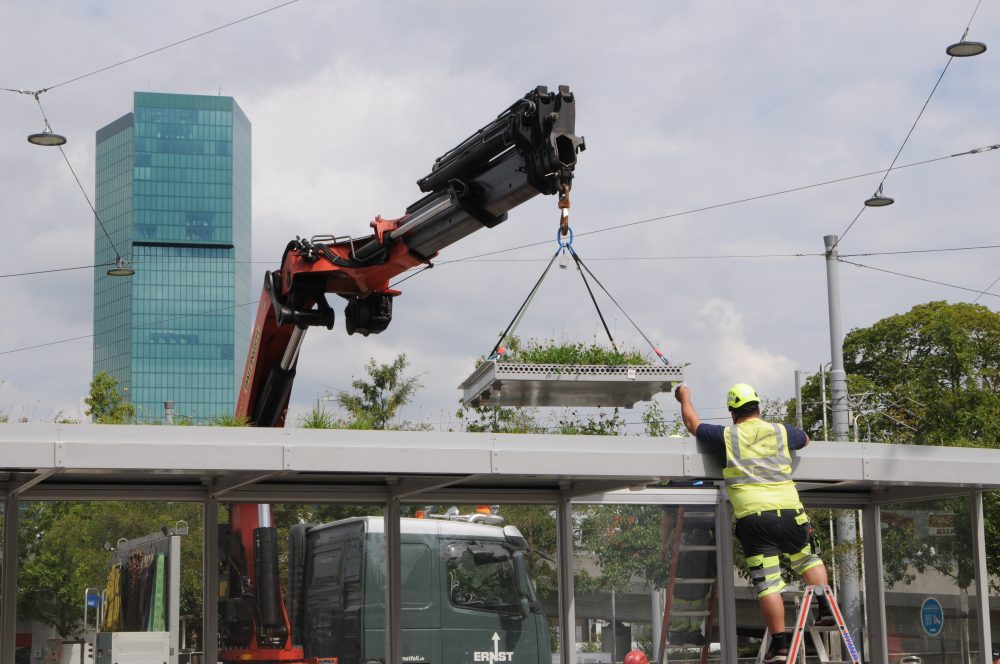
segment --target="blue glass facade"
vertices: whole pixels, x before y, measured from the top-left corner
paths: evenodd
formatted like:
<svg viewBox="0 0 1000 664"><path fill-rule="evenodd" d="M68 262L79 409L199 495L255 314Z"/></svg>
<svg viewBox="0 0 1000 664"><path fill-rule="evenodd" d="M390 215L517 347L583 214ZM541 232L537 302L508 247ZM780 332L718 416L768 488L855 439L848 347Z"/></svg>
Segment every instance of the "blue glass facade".
<svg viewBox="0 0 1000 664"><path fill-rule="evenodd" d="M107 372L116 378L142 421L163 422L165 401L174 401L174 416L202 423L234 412L236 387L242 373L256 301L251 289L251 124L231 97L135 93L133 111L97 131L95 206L119 252L132 261L137 273L131 278L106 276L106 267L95 268L94 339L94 373ZM95 265L113 264L116 254L99 226L95 222Z"/></svg>

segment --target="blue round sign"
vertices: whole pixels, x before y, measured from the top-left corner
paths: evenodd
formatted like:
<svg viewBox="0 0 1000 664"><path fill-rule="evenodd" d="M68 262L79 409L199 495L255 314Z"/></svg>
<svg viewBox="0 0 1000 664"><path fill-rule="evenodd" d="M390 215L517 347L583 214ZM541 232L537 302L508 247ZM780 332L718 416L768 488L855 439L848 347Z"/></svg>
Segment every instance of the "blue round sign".
<svg viewBox="0 0 1000 664"><path fill-rule="evenodd" d="M941 603L936 598L930 597L922 603L920 614L921 626L924 632L929 636L936 636L940 634L943 628L944 615Z"/></svg>

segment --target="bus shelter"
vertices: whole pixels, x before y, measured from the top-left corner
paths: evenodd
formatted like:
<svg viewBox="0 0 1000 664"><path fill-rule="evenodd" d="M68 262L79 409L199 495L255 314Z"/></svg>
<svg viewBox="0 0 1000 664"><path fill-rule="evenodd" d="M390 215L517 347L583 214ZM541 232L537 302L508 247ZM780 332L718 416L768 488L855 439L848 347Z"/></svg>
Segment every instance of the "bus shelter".
<svg viewBox="0 0 1000 664"><path fill-rule="evenodd" d="M387 608L386 661L403 662L399 518L405 505L484 503L549 505L556 530L558 589L549 613L557 616L560 662L616 662L642 639L656 661L670 662L678 635L701 633L712 643L710 661L737 662L750 655L740 647L760 624L750 589L737 572L729 506L720 487L721 468L693 439L376 431L30 424L0 424L0 476L4 502L1 664L14 664L17 611L17 535L19 507L23 501L72 500L164 500L202 503L204 533L217 533L219 502L381 504L385 518ZM874 664L968 662L988 664L992 638L982 494L1000 488L1000 450L815 441L794 457L794 475L807 508L859 515L858 553L841 556L843 567L856 557L861 603L857 628L866 661ZM700 560L714 567L710 594L665 597L661 581L627 569L621 583L610 590L576 589L573 575L601 562L582 544L578 527L584 514L605 514L607 531L602 539L608 564L615 562L616 535L630 527L661 533L661 561L669 547L667 530L688 544L706 536L712 543L687 547L711 553ZM218 543L211 535L204 540L205 579L214 574ZM712 626L694 623L696 611L675 607L697 601L710 608ZM577 641L591 643L596 629L601 629L602 654L581 651ZM203 635L218 633L216 611L204 610ZM204 583L203 607L217 606L217 585ZM662 621L665 599L671 602L680 621ZM217 661L211 637L204 643L205 662Z"/></svg>

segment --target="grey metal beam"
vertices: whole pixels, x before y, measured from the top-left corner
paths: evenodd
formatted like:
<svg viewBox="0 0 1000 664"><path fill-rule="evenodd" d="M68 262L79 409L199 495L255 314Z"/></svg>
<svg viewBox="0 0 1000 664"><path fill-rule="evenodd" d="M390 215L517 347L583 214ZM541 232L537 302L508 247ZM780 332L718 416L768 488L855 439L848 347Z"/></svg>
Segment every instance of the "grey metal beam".
<svg viewBox="0 0 1000 664"><path fill-rule="evenodd" d="M719 479L719 461L702 451L693 439L666 439L637 436L617 439L613 445L596 436L559 436L447 432L325 431L294 429L256 429L217 427L162 427L107 425L0 424L0 471L12 473L62 468L62 472L24 491L26 495L68 482L183 484L199 486L204 478L220 482L242 472L265 474L284 470L319 480L363 474L413 476L428 475L482 476L484 484L497 484L495 478L517 478L519 482L552 489L551 479L645 481L652 479L695 478ZM1000 450L903 445L814 442L794 458L794 474L799 483L846 482L865 487L918 485L976 490L1000 488Z"/></svg>
<svg viewBox="0 0 1000 664"><path fill-rule="evenodd" d="M721 662L738 662L736 603L735 587L733 570L735 563L733 556L732 509L728 499L720 492L717 505L716 516L717 594L719 622L719 630L721 645Z"/></svg>
<svg viewBox="0 0 1000 664"><path fill-rule="evenodd" d="M258 474L245 475L221 482L213 482L211 488L210 497L217 500L226 494L236 489L246 487L268 479L286 474L284 470Z"/></svg>
<svg viewBox="0 0 1000 664"><path fill-rule="evenodd" d="M218 527L218 501L209 497L204 500L203 507L203 594L202 617L202 646L204 662L218 662L218 562L219 558Z"/></svg>
<svg viewBox="0 0 1000 664"><path fill-rule="evenodd" d="M865 597L868 625L866 649L871 664L889 664L887 646L887 628L886 624L880 518L880 505L870 505L862 510L863 557L865 586Z"/></svg>
<svg viewBox="0 0 1000 664"><path fill-rule="evenodd" d="M61 472L63 468L48 468L44 469L40 469L29 479L11 486L9 492L15 495L20 496L41 482Z"/></svg>
<svg viewBox="0 0 1000 664"><path fill-rule="evenodd" d="M964 497L969 495L968 488L956 487L928 486L891 486L886 488L876 487L871 494L871 501L880 505L893 504L899 504L909 502L921 502L961 496Z"/></svg>
<svg viewBox="0 0 1000 664"><path fill-rule="evenodd" d="M0 664L15 664L15 640L17 613L18 541L19 501L16 495L8 493L4 501L3 540L2 544L3 560L3 577L2 600L0 605L2 628L0 632Z"/></svg>
<svg viewBox="0 0 1000 664"><path fill-rule="evenodd" d="M560 642L560 654L561 664L576 664L576 632L574 570L573 507L570 497L564 497L559 500L557 510L557 548L558 562L557 571Z"/></svg>
<svg viewBox="0 0 1000 664"><path fill-rule="evenodd" d="M987 567L984 520L983 491L973 491L970 500L972 526L976 589L975 600L977 619L977 635L980 647L980 654L979 663L988 664L992 662L991 653L992 641L989 600L990 598L989 575Z"/></svg>
<svg viewBox="0 0 1000 664"><path fill-rule="evenodd" d="M168 620L169 642L170 647L169 664L178 664L180 648L180 601L181 567L181 536L172 534L169 538L169 547Z"/></svg>
<svg viewBox="0 0 1000 664"><path fill-rule="evenodd" d="M414 477L400 478L393 488L392 493L397 499L402 500L424 494L428 492L444 489L481 476L471 476L429 477L422 476Z"/></svg>
<svg viewBox="0 0 1000 664"><path fill-rule="evenodd" d="M400 519L401 515L401 503L394 495L386 499L384 519L385 547L385 574L386 638L385 651L387 655L385 661L390 664L402 664L402 640L403 636L402 619L401 533Z"/></svg>

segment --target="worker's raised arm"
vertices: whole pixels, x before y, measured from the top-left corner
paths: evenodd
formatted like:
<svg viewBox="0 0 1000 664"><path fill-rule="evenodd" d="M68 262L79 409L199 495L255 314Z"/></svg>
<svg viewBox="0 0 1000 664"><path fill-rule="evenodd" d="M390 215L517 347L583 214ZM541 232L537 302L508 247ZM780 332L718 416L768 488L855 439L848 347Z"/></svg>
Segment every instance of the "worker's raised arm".
<svg viewBox="0 0 1000 664"><path fill-rule="evenodd" d="M681 405L681 415L685 426L692 435L696 435L698 426L702 423L691 401L690 390L686 385L681 385L676 388L674 394L676 399Z"/></svg>

